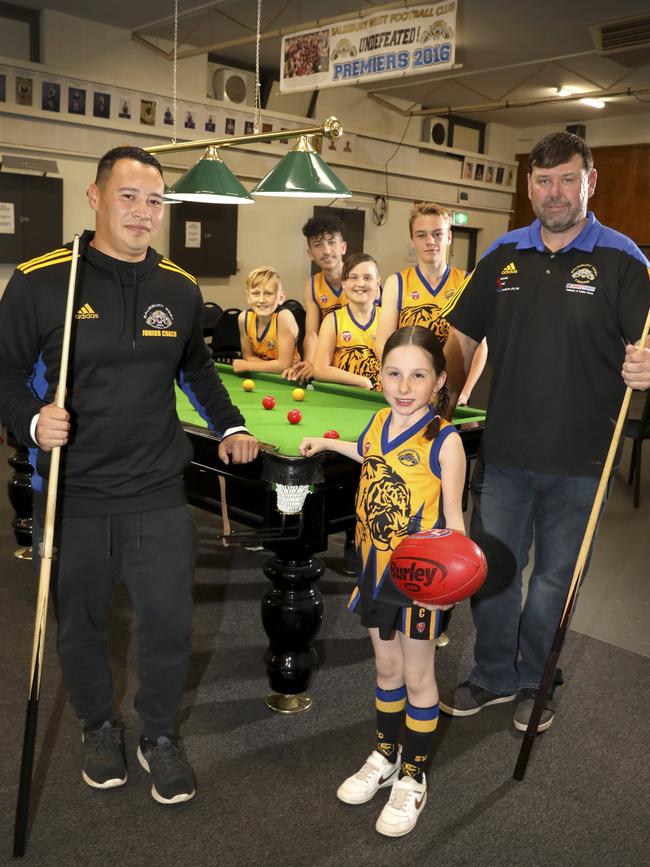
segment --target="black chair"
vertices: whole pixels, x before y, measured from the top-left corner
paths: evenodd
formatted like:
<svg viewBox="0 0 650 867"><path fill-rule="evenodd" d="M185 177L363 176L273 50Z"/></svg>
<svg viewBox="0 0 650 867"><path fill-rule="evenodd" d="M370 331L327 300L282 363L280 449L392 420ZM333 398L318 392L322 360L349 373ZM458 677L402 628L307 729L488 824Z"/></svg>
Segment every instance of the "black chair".
<svg viewBox="0 0 650 867"><path fill-rule="evenodd" d="M633 491L633 507L638 508L640 500L641 461L643 440L650 439L650 389L646 397L642 413L640 418L628 418L624 425L623 432L624 436L632 438L632 452L628 480L628 484L634 484Z"/></svg>
<svg viewBox="0 0 650 867"><path fill-rule="evenodd" d="M212 356L214 360L221 362L228 363L237 358L241 358L241 348L238 323L238 316L242 311L236 307L223 310L214 327L212 337Z"/></svg>
<svg viewBox="0 0 650 867"><path fill-rule="evenodd" d="M223 311L221 307L216 302L206 301L204 305L203 332L204 340L212 337L215 327Z"/></svg>
<svg viewBox="0 0 650 867"><path fill-rule="evenodd" d="M305 333L306 312L301 302L295 299L287 299L278 309L287 309L293 314L298 326L298 331L297 348L301 358L303 357L303 345Z"/></svg>

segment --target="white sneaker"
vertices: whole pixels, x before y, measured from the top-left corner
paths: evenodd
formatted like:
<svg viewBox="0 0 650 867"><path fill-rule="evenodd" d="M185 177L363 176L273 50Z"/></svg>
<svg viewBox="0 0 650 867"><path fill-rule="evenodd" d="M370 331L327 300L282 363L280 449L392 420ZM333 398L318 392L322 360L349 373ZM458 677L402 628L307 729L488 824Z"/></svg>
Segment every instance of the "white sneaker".
<svg viewBox="0 0 650 867"><path fill-rule="evenodd" d="M402 836L410 832L415 826L419 815L427 802L427 792L426 779L424 775L421 784L409 777L404 777L394 782L389 800L383 809L376 823L376 830L383 835L394 837Z"/></svg>
<svg viewBox="0 0 650 867"><path fill-rule="evenodd" d="M349 804L362 804L371 800L379 789L393 784L397 777L400 767L400 751L394 764L390 762L375 749L370 755L360 770L345 780L337 790L337 797L342 801Z"/></svg>

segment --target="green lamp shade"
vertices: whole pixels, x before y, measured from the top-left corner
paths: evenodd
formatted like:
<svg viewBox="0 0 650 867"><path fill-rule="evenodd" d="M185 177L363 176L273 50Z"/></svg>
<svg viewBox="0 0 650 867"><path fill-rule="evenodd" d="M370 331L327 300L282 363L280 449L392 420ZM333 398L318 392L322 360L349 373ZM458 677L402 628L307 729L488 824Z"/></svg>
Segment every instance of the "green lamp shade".
<svg viewBox="0 0 650 867"><path fill-rule="evenodd" d="M218 156L204 156L184 175L174 184L171 194L176 200L195 202L233 204L252 204L254 200L243 186Z"/></svg>
<svg viewBox="0 0 650 867"><path fill-rule="evenodd" d="M349 190L322 159L318 153L292 150L253 188L252 192L255 196L259 195L314 198L350 197L352 194Z"/></svg>
<svg viewBox="0 0 650 867"><path fill-rule="evenodd" d="M163 198L164 203L169 205L181 203L180 199L174 197L173 191L171 187L165 185L165 188Z"/></svg>

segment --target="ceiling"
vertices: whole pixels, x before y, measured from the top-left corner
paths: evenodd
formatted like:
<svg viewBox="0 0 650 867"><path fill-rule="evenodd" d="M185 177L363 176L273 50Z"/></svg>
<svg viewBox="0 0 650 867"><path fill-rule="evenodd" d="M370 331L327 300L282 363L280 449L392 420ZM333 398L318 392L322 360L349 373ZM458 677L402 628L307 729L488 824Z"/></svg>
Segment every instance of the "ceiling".
<svg viewBox="0 0 650 867"><path fill-rule="evenodd" d="M544 4L516 0L458 0L456 69L361 85L386 99L407 100L415 109L421 105L483 121L493 121L517 127L577 123L597 118L650 113L650 21L646 46L608 57L599 55L587 26L650 14L648 0L571 0L545 0ZM180 53L196 50L209 51L219 62L242 68L254 68L257 0L178 0ZM22 6L47 9L131 30L140 37L168 51L173 43L173 0L51 0L22 0ZM282 31L287 34L314 22L385 5L379 0L327 0L262 0L260 61L263 71L279 76ZM581 105L575 98L559 99L555 91L560 85L588 95L603 94L607 104L600 110ZM419 5L413 1L398 5Z"/></svg>

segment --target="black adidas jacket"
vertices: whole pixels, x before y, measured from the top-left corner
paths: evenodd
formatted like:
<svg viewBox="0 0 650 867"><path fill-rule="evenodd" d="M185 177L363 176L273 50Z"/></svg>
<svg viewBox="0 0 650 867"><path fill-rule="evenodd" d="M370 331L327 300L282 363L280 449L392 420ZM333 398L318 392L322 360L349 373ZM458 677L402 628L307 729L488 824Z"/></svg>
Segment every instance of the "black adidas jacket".
<svg viewBox="0 0 650 867"><path fill-rule="evenodd" d="M106 256L88 245L95 233L86 231L81 238L66 403L72 419L70 443L63 451L59 488L64 514L104 514L167 507L184 501L182 473L193 452L175 411L174 379L181 385L218 433L245 424L214 369L202 335L203 301L195 279L150 248L143 262L129 263ZM19 441L33 448L34 490L42 490L49 471L49 454L41 452L30 439L30 421L43 405L53 402L59 376L62 337L71 259L71 244L18 266L0 301L0 416Z"/></svg>

